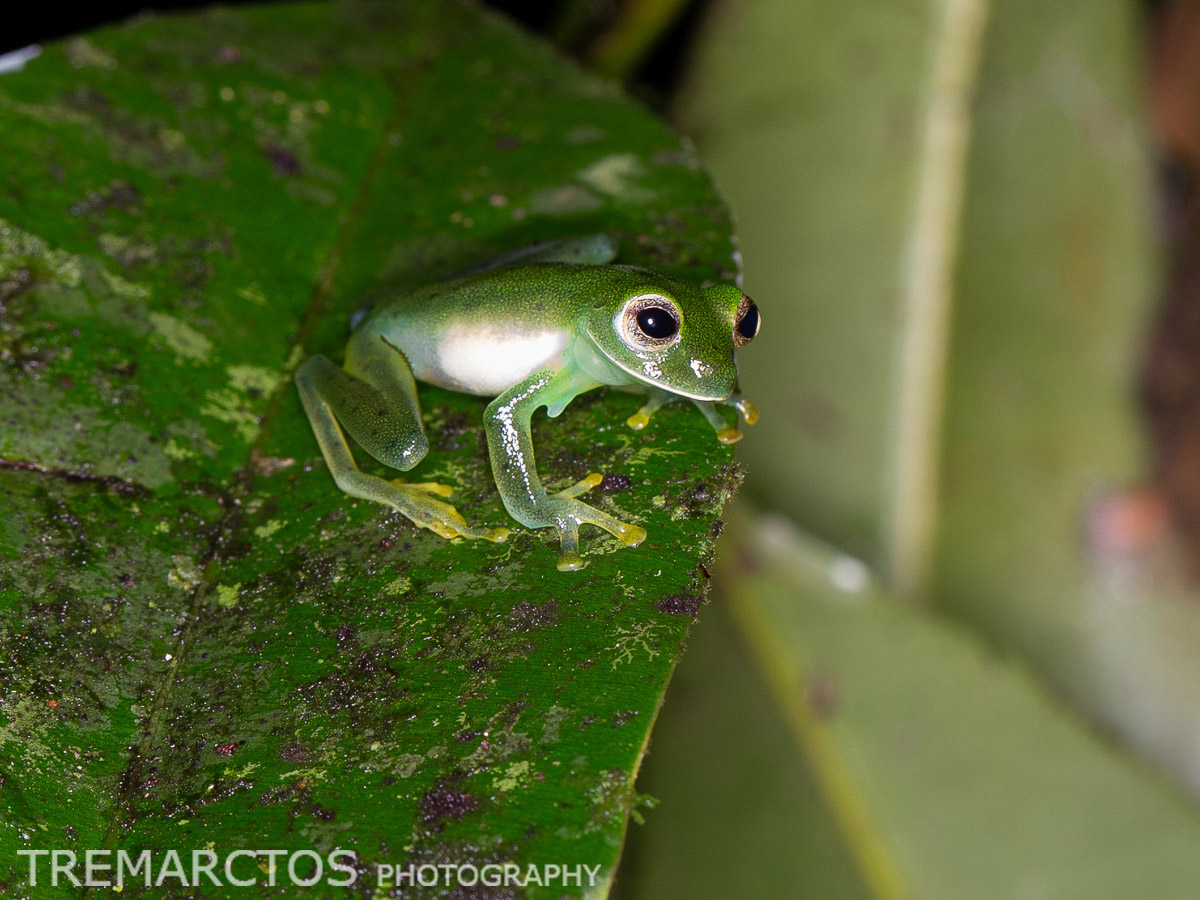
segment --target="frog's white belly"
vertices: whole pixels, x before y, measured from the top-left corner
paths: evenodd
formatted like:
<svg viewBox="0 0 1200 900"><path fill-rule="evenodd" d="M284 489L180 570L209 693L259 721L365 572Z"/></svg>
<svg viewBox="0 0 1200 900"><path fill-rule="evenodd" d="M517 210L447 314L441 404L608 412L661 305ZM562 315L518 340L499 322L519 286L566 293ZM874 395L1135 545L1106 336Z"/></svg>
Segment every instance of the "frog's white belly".
<svg viewBox="0 0 1200 900"><path fill-rule="evenodd" d="M477 325L469 328L449 329L434 340L412 348L403 348L416 378L452 390L484 396L497 396L536 371L562 359L568 344L568 334L560 329L539 331L525 330L517 333L503 327L490 328Z"/></svg>

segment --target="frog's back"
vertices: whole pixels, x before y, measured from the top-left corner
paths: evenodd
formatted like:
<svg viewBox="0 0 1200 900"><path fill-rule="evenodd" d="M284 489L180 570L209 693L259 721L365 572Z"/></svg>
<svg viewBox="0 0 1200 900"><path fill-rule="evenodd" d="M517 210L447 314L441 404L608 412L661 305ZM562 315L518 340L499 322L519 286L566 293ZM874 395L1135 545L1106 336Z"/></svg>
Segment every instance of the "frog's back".
<svg viewBox="0 0 1200 900"><path fill-rule="evenodd" d="M487 272L433 285L385 303L369 316L357 333L381 336L404 354L416 378L454 391L494 397L534 372L566 359L575 325L583 308L599 295L611 289L620 271L612 267L543 262Z"/></svg>

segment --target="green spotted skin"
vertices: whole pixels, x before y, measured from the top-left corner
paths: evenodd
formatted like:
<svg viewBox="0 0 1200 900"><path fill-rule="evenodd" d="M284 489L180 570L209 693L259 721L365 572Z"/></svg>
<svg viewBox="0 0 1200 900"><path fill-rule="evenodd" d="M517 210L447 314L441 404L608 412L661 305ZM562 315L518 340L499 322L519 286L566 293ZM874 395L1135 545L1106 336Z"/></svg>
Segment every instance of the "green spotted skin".
<svg viewBox="0 0 1200 900"><path fill-rule="evenodd" d="M414 383L418 380L456 391L495 398L486 409L484 423L496 486L511 517L528 528L555 527L560 543L559 569L572 570L584 566L578 547L579 525L594 524L634 547L647 536L643 528L616 520L577 498L602 480L596 472L566 491L548 494L537 473L530 429L533 413L542 407L554 418L578 395L605 384L645 392L649 401L627 423L636 430L644 427L655 410L673 399L691 399L728 444L742 435L728 425L714 404L732 405L750 425L758 414L736 391L735 349L752 339L760 323L757 310L737 287L722 284L705 289L647 269L611 264L616 246L602 235L519 250L477 272L389 300L373 311L352 334L342 368L320 355L307 360L296 373L297 386L321 450L338 486L348 494L392 506L417 524L443 536L505 540L509 529L471 526L444 498L452 491L442 484L389 481L358 470L345 434L377 460L404 472L414 467L429 451Z"/></svg>

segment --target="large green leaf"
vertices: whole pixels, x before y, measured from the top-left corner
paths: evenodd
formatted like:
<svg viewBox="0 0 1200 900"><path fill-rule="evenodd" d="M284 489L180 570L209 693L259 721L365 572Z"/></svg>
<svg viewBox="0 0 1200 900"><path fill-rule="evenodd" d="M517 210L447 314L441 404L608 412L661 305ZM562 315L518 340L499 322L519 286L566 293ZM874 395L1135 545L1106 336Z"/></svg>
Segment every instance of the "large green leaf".
<svg viewBox="0 0 1200 900"><path fill-rule="evenodd" d="M700 281L731 277L729 221L699 165L661 124L510 27L466 6L429 1L404 4L292 4L139 21L52 46L20 72L0 77L0 134L6 187L0 198L0 851L0 893L10 897L76 895L27 883L18 849L347 848L357 852L366 885L373 885L375 862L527 862L598 865L604 891L635 799L631 785L654 713L705 582L717 511L737 479L708 425L690 409L666 409L642 437L621 425L638 401L625 395L591 395L534 431L543 473L552 485L567 485L592 469L613 474L596 502L648 527L648 543L633 551L588 533L584 573L557 573L554 541L544 532L519 531L504 545L445 542L381 507L343 496L329 478L288 377L310 352L339 356L350 316L372 290L432 281L530 240L606 229L623 239L623 258ZM506 518L489 476L477 399L422 389L433 450L414 475L453 483L459 507L474 521L499 524ZM528 896L560 896L560 888L533 888Z"/></svg>

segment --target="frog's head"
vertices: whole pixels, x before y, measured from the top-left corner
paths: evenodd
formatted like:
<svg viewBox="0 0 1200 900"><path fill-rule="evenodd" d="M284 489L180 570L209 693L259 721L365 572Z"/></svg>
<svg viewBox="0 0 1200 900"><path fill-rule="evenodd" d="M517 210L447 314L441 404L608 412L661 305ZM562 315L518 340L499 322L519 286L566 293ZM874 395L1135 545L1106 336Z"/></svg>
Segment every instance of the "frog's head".
<svg viewBox="0 0 1200 900"><path fill-rule="evenodd" d="M756 337L761 322L756 305L733 285L718 285L702 289L683 281L634 267L620 267L631 277L622 280L622 289L593 305L585 317L584 330L608 361L639 381L688 398L711 401L725 399L733 393L737 377L735 350Z"/></svg>

